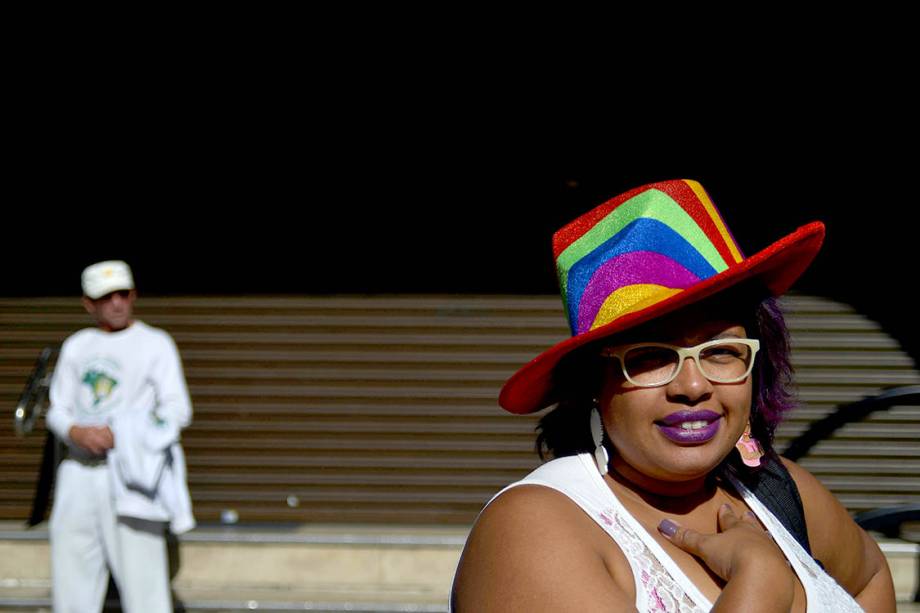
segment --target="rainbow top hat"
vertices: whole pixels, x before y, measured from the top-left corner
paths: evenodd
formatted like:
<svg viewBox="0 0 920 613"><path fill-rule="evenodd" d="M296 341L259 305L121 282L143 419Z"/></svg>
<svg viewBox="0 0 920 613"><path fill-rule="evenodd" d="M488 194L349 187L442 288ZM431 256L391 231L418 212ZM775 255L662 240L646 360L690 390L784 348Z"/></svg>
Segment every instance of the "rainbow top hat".
<svg viewBox="0 0 920 613"><path fill-rule="evenodd" d="M743 281L756 278L776 297L786 291L811 263L823 243L824 229L822 222L811 222L747 259L700 183L690 180L672 180L644 185L613 198L564 226L553 236L553 248L563 301L572 336L552 347L521 368L505 384L498 399L502 407L515 414L531 413L558 401L553 390L553 369L566 354L589 342L615 334L708 297Z"/></svg>

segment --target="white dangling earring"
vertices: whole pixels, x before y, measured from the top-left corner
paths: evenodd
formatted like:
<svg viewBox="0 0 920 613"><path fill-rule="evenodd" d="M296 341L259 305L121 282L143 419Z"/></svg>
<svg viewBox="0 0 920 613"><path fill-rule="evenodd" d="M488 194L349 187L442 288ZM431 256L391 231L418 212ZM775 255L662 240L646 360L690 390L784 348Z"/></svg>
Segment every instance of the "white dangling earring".
<svg viewBox="0 0 920 613"><path fill-rule="evenodd" d="M608 453L603 444L603 426L600 412L595 401L595 406L591 412L590 421L591 433L595 446L594 457L599 472L603 477L608 471L608 466L609 458Z"/></svg>

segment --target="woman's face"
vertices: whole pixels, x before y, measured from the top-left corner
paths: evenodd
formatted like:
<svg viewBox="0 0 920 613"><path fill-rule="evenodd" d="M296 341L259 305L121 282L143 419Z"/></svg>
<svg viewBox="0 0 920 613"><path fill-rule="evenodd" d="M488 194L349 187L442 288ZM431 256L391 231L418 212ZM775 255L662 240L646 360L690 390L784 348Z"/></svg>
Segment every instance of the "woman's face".
<svg viewBox="0 0 920 613"><path fill-rule="evenodd" d="M728 455L741 436L749 417L752 395L751 376L737 383L713 383L703 376L693 359L685 359L677 377L668 383L657 387L638 387L625 380L618 359L611 358L606 371L607 375L600 400L606 432L616 450L612 461L653 480L677 482L704 477ZM731 319L707 319L703 311L696 309L690 312L669 317L656 326L651 337L641 337L634 342L660 342L683 347L691 347L710 340L726 338L748 338L746 328Z"/></svg>

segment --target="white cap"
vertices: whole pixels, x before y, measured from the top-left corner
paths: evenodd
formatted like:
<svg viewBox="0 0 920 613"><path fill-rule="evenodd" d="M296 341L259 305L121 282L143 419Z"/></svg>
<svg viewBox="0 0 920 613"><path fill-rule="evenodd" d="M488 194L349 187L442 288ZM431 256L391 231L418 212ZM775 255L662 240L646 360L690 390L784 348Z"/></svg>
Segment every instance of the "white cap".
<svg viewBox="0 0 920 613"><path fill-rule="evenodd" d="M82 274L82 284L83 294L92 299L96 299L114 291L134 289L133 277L129 266L123 261L103 261L87 267Z"/></svg>

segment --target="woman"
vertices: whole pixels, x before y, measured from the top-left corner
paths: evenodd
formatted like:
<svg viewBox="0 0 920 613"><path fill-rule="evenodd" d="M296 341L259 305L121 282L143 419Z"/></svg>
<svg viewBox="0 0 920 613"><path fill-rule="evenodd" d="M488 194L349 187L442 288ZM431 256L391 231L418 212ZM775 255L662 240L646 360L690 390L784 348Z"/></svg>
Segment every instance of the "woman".
<svg viewBox="0 0 920 613"><path fill-rule="evenodd" d="M855 524L840 503L810 473L775 454L771 435L785 410L791 407L788 336L775 297L785 292L816 256L825 233L821 223L808 224L754 256L745 259L703 188L694 181L665 181L630 190L576 219L554 235L554 253L572 336L526 364L504 385L499 402L511 413L526 414L559 403L540 421L538 447L556 458L498 494L483 510L468 539L455 578L451 603L454 611L845 611L895 611L890 572L876 543Z"/></svg>

